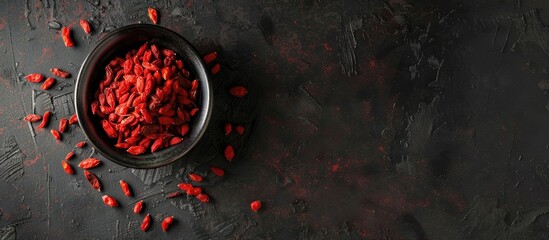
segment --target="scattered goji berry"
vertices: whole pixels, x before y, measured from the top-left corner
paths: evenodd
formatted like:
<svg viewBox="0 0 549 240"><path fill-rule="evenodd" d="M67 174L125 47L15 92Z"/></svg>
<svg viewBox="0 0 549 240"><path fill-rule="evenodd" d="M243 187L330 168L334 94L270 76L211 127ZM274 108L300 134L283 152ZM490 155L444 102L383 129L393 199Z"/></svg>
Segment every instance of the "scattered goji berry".
<svg viewBox="0 0 549 240"><path fill-rule="evenodd" d="M197 174L191 173L188 174L188 175L191 180L197 182L201 182L203 181L203 177Z"/></svg>
<svg viewBox="0 0 549 240"><path fill-rule="evenodd" d="M232 131L232 124L230 123L225 123L224 127L225 135L228 136Z"/></svg>
<svg viewBox="0 0 549 240"><path fill-rule="evenodd" d="M84 141L82 141L78 143L75 145L77 148L84 148L82 147L86 146L87 143Z"/></svg>
<svg viewBox="0 0 549 240"><path fill-rule="evenodd" d="M64 133L66 130L68 124L67 124L68 122L66 118L61 118L59 122L59 132Z"/></svg>
<svg viewBox="0 0 549 240"><path fill-rule="evenodd" d="M59 141L61 140L61 135L57 130L53 129L51 129L50 132L55 139Z"/></svg>
<svg viewBox="0 0 549 240"><path fill-rule="evenodd" d="M123 180L119 180L121 181L119 182L122 190L125 195L129 197L133 195L132 194L129 186L128 183Z"/></svg>
<svg viewBox="0 0 549 240"><path fill-rule="evenodd" d="M243 97L247 95L248 94L248 90L245 87L241 86L238 86L231 88L230 91L229 90L230 94L236 97Z"/></svg>
<svg viewBox="0 0 549 240"><path fill-rule="evenodd" d="M225 157L228 161L232 161L235 155L233 147L230 145L228 145L225 149L224 153Z"/></svg>
<svg viewBox="0 0 549 240"><path fill-rule="evenodd" d="M67 161L71 159L74 155L74 153L75 152L71 151L66 155L65 160Z"/></svg>
<svg viewBox="0 0 549 240"><path fill-rule="evenodd" d="M243 135L245 131L245 129L243 125L238 125L235 127L235 131L240 135Z"/></svg>
<svg viewBox="0 0 549 240"><path fill-rule="evenodd" d="M161 225L162 227L162 229L165 233L169 227L172 223L174 219L173 215L168 217L164 218Z"/></svg>
<svg viewBox="0 0 549 240"><path fill-rule="evenodd" d="M213 75L217 75L219 72L221 67L219 63L215 64L211 69L211 74Z"/></svg>
<svg viewBox="0 0 549 240"><path fill-rule="evenodd" d="M24 119L26 122L30 122L30 123L39 121L43 118L39 115L35 114L28 114L28 115L24 117Z"/></svg>
<svg viewBox="0 0 549 240"><path fill-rule="evenodd" d="M93 188L97 190L97 191L101 191L101 185L97 177L92 173L87 170L84 170L84 174L86 178L92 187Z"/></svg>
<svg viewBox="0 0 549 240"><path fill-rule="evenodd" d="M30 74L26 76L25 75L25 79L29 82L34 83L38 83L43 81L44 80L44 76L41 74L35 73L31 73L33 74Z"/></svg>
<svg viewBox="0 0 549 240"><path fill-rule="evenodd" d="M186 194L193 196L195 196L201 193L202 193L202 188L200 187L195 187L188 189L186 192Z"/></svg>
<svg viewBox="0 0 549 240"><path fill-rule="evenodd" d="M71 38L71 33L70 28L66 27L63 27L61 31L62 38L64 43L66 47L73 47L74 45L74 43Z"/></svg>
<svg viewBox="0 0 549 240"><path fill-rule="evenodd" d="M62 161L62 166L65 172L70 175L74 174L74 170L73 169L68 162L64 161Z"/></svg>
<svg viewBox="0 0 549 240"><path fill-rule="evenodd" d="M214 61L217 57L217 52L212 52L208 54L203 57L204 62L207 64L209 64Z"/></svg>
<svg viewBox="0 0 549 240"><path fill-rule="evenodd" d="M253 211L255 212L259 211L262 206L262 205L261 201L257 200L256 200L252 202L251 202L250 206Z"/></svg>
<svg viewBox="0 0 549 240"><path fill-rule="evenodd" d="M205 194L201 193L201 194L196 195L196 198L200 201L204 203L208 203L209 201L209 196Z"/></svg>
<svg viewBox="0 0 549 240"><path fill-rule="evenodd" d="M118 203L116 199L110 196L106 195L105 194L102 198L103 202L108 206L113 207L117 207L118 205Z"/></svg>
<svg viewBox="0 0 549 240"><path fill-rule="evenodd" d="M79 163L78 167L85 169L89 169L93 168L97 166L101 163L101 161L95 158L88 158L84 160L83 160Z"/></svg>
<svg viewBox="0 0 549 240"><path fill-rule="evenodd" d="M81 19L79 23L80 23L81 28L83 29L85 33L89 35L91 33L91 29L90 25L88 21L84 19Z"/></svg>
<svg viewBox="0 0 549 240"><path fill-rule="evenodd" d="M139 214L141 211L143 207L143 200L139 200L141 201L138 201L135 205L133 210L134 214Z"/></svg>
<svg viewBox="0 0 549 240"><path fill-rule="evenodd" d="M177 185L179 186L178 187L183 191L188 191L188 190L193 188L192 184L186 183L181 183Z"/></svg>
<svg viewBox="0 0 549 240"><path fill-rule="evenodd" d="M54 75L58 77L64 78L68 78L72 75L70 73L62 70L58 68L51 68L50 71Z"/></svg>
<svg viewBox="0 0 549 240"><path fill-rule="evenodd" d="M78 119L76 114L74 114L70 117L69 122L69 124L74 124L78 122Z"/></svg>
<svg viewBox="0 0 549 240"><path fill-rule="evenodd" d="M149 228L150 227L150 223L151 219L150 214L147 214L144 218L141 225L141 230L144 232L146 232Z"/></svg>
<svg viewBox="0 0 549 240"><path fill-rule="evenodd" d="M49 90L54 83L55 83L55 79L53 78L47 78L41 86L41 89L44 90Z"/></svg>
<svg viewBox="0 0 549 240"><path fill-rule="evenodd" d="M210 168L212 172L213 173L217 176L221 177L225 175L225 171L223 169L213 166Z"/></svg>
<svg viewBox="0 0 549 240"><path fill-rule="evenodd" d="M149 7L148 10L148 15L151 21L155 24L157 24L158 20L158 14L156 9L152 8Z"/></svg>
<svg viewBox="0 0 549 240"><path fill-rule="evenodd" d="M40 129L44 128L48 124L50 117L51 113L50 111L46 111L43 116L42 118L42 122L41 123L38 127Z"/></svg>

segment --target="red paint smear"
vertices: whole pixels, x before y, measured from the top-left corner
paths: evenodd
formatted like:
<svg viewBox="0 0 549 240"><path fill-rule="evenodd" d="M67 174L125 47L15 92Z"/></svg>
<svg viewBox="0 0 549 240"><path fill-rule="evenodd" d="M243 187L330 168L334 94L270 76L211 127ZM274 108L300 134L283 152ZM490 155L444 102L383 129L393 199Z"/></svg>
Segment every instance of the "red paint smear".
<svg viewBox="0 0 549 240"><path fill-rule="evenodd" d="M378 66L377 65L374 59L372 57L369 61L369 64L370 68L374 69Z"/></svg>
<svg viewBox="0 0 549 240"><path fill-rule="evenodd" d="M30 160L25 160L24 163L25 167L29 167L34 165L38 160L42 158L41 154L38 154L34 159Z"/></svg>
<svg viewBox="0 0 549 240"><path fill-rule="evenodd" d="M334 163L331 167L330 172L334 173L338 171L340 166L337 162L335 165Z"/></svg>
<svg viewBox="0 0 549 240"><path fill-rule="evenodd" d="M8 212L2 208L0 208L0 212L2 212L2 215L6 217L10 222L14 220L12 215Z"/></svg>
<svg viewBox="0 0 549 240"><path fill-rule="evenodd" d="M323 45L326 51L330 53L334 50L333 49L329 44L330 43L324 43Z"/></svg>
<svg viewBox="0 0 549 240"><path fill-rule="evenodd" d="M333 63L329 63L327 64L322 67L323 69L324 74L327 75L333 75L334 71L337 67L337 64Z"/></svg>
<svg viewBox="0 0 549 240"><path fill-rule="evenodd" d="M77 8L72 8L74 9L73 11L73 15L76 16L81 15L84 11L83 12L83 7L81 2L78 2L78 4Z"/></svg>
<svg viewBox="0 0 549 240"><path fill-rule="evenodd" d="M3 30L6 26L6 17L2 17L0 20L0 30Z"/></svg>
<svg viewBox="0 0 549 240"><path fill-rule="evenodd" d="M42 65L46 60L52 60L53 56L53 52L52 48L43 48L42 51L42 53L40 57L39 61Z"/></svg>

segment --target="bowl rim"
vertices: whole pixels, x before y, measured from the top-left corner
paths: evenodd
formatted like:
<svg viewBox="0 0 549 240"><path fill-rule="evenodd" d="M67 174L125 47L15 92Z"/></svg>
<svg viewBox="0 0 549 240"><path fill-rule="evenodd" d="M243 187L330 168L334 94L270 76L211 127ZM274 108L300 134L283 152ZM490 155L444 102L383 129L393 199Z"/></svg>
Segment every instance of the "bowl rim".
<svg viewBox="0 0 549 240"><path fill-rule="evenodd" d="M75 113L79 119L78 123L84 135L88 140L94 149L98 151L102 156L117 164L127 167L139 169L152 169L168 165L182 158L190 152L198 143L204 135L210 122L213 108L213 92L211 84L211 76L202 58L194 46L185 38L178 33L168 28L157 25L141 23L137 23L124 26L116 29L103 36L95 45L87 55L83 61L78 73L75 83L74 96L74 103ZM78 96L81 91L86 91L78 87L84 82L84 69L88 62L99 53L100 47L112 38L125 31L136 28L157 28L178 37L183 43L188 46L190 53L186 52L185 55L195 55L198 61L198 65L191 62L197 72L203 71L203 74L196 73L198 79L204 76L206 90L205 99L202 104L201 109L207 106L207 111L202 126L195 139L185 150L173 157L154 162L144 165L134 164L130 164L124 161L121 161L112 156L96 144L94 139L90 138L87 131L88 127L84 127L81 118L83 110L78 107L80 101Z"/></svg>

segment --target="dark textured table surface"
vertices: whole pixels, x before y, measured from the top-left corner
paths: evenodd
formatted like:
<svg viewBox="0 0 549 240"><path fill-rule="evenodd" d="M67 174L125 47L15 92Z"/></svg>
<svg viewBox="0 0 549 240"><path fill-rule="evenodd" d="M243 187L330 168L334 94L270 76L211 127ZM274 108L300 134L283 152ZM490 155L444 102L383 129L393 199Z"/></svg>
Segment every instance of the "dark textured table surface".
<svg viewBox="0 0 549 240"><path fill-rule="evenodd" d="M183 0L135 1L1 0L0 8L0 239L447 239L549 239L549 233L549 107L547 93L549 86L549 2L542 0L427 1L409 0L334 1L316 0L286 1L203 1ZM203 54L218 51L221 71L213 80L215 99L214 114L206 135L189 157L168 166L152 170L129 169L108 161L90 147L75 150L77 157L70 162L75 168L79 160L91 156L102 159L104 164L93 170L104 186L103 193L92 190L79 168L74 176L65 174L60 164L66 153L85 137L78 126L71 126L61 142L54 141L48 130L56 127L60 119L74 114L72 95L77 72L87 53L108 32L131 23L148 22L147 7L155 7L160 13L160 24L182 34ZM176 190L178 183L188 182L188 172L200 173L207 178L201 185L212 201L205 204L185 195L167 200L166 195ZM29 84L22 76L35 72L48 75L51 67L58 67L74 73L71 79L59 79L51 90L42 91L39 84ZM50 108L54 114L47 129L38 129L22 120L29 113L41 114ZM132 214L133 203L144 199L144 213L150 213L155 221L146 234L138 229L144 214ZM76 46L69 49L61 41L59 26L71 26ZM227 122L246 125L246 134L225 136L222 125ZM231 97L227 90L236 85L245 85L250 94L242 99ZM100 199L104 193L116 197L122 207L109 209ZM118 185L120 178L129 182L135 194L132 198L124 197ZM228 143L236 148L236 158L230 162L224 160L223 149ZM77 24L81 18L89 20L93 28L92 36L86 36ZM161 231L160 220L172 214L176 220L167 233ZM261 199L265 206L257 213L252 212L248 204L255 199ZM217 178L209 170L210 166L223 167L227 174Z"/></svg>

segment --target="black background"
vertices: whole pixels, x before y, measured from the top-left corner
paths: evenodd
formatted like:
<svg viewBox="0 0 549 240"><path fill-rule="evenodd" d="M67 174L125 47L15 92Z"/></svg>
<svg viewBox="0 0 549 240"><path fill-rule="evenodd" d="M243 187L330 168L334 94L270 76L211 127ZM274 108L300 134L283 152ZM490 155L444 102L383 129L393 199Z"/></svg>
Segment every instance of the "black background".
<svg viewBox="0 0 549 240"><path fill-rule="evenodd" d="M0 198L0 239L41 239L355 239L546 239L549 234L549 190L548 134L549 46L549 5L546 1L524 0L435 1L403 0L341 1L310 0L294 1L168 1L105 1L3 0L0 9ZM105 192L99 193L89 187L79 168L74 176L65 175L59 163L83 136L79 127L73 126L57 144L48 131L57 127L59 119L74 114L72 95L76 74L85 56L106 32L131 23L148 22L147 7L158 8L161 24L183 35L203 54L217 50L222 69L213 81L215 97L214 116L206 135L188 158L169 166L153 170L128 169L107 161L92 171L100 177ZM203 187L212 200L207 205L185 195L171 199L165 199L191 171L207 176ZM51 91L40 91L40 85L27 83L22 76L35 72L48 75L51 67L58 67L74 73L71 79L59 79ZM49 108L54 112L48 130L40 130L21 119L30 112L41 114ZM143 216L132 214L133 202L145 200L144 212L153 215L154 223L148 233L138 230ZM226 121L246 125L245 135L224 136L223 125ZM71 26L76 46L69 49L61 41L59 26ZM231 97L227 90L236 85L245 85L251 93L243 99ZM133 198L125 198L117 185L120 178L129 182L135 194ZM101 201L102 193L116 197L123 207L109 209ZM171 214L177 219L167 234L161 231L160 220ZM78 151L71 165L90 155L105 160L88 147ZM93 28L92 36L86 36L77 24L81 17L89 20ZM228 143L236 148L236 158L228 163L221 154ZM261 199L265 205L258 214L249 210L249 202ZM227 169L224 178L215 177L208 169L213 165Z"/></svg>

